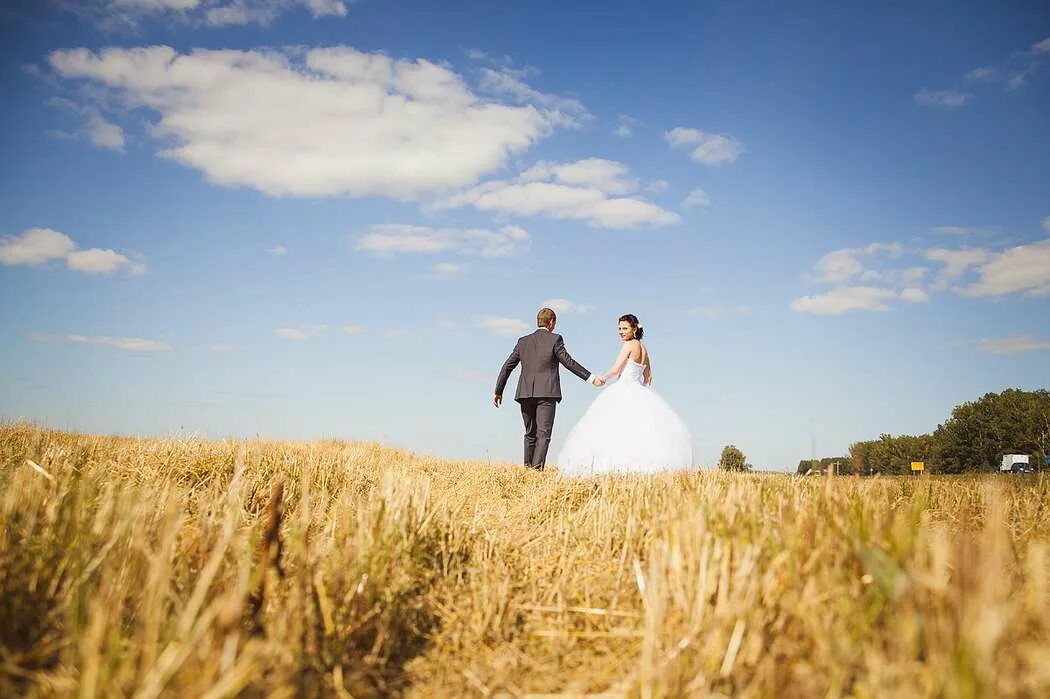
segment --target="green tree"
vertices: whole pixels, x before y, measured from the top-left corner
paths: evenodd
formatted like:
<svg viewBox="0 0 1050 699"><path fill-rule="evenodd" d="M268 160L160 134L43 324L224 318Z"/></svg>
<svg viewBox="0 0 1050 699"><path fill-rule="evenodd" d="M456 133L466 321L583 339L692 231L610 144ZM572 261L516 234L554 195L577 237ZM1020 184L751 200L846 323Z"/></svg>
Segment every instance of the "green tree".
<svg viewBox="0 0 1050 699"><path fill-rule="evenodd" d="M796 474L803 475L811 472L815 474L826 474L830 468L834 467L834 472L840 475L852 473L852 462L850 457L841 456L839 457L826 457L819 459L805 459L801 460L797 469Z"/></svg>
<svg viewBox="0 0 1050 699"><path fill-rule="evenodd" d="M1027 391L1008 389L1000 393L988 393L978 400L957 406L948 420L937 428L934 435L940 453L943 472L958 473L966 471L997 471L1003 454L1010 453L1028 454L1034 458L1034 467L1042 467L1044 457L1050 452L1050 390Z"/></svg>
<svg viewBox="0 0 1050 699"><path fill-rule="evenodd" d="M977 400L956 406L949 419L937 427L932 435L880 435L879 439L856 442L850 446L851 470L858 474L902 474L910 472L910 461L924 461L927 473L960 473L970 471L997 471L1003 455L1009 453L1028 454L1036 468L1040 468L1050 450L1050 390L1027 391L1008 389L1000 393L989 393Z"/></svg>
<svg viewBox="0 0 1050 699"><path fill-rule="evenodd" d="M747 461L745 456L742 451L733 445L726 445L722 451L719 463L719 470L745 472L750 471L752 467Z"/></svg>
<svg viewBox="0 0 1050 699"><path fill-rule="evenodd" d="M851 471L866 475L875 473L890 474L905 474L910 472L911 461L925 461L927 472L936 472L938 467L938 448L937 441L932 435L897 435L881 434L878 440L871 440L855 443L850 446Z"/></svg>

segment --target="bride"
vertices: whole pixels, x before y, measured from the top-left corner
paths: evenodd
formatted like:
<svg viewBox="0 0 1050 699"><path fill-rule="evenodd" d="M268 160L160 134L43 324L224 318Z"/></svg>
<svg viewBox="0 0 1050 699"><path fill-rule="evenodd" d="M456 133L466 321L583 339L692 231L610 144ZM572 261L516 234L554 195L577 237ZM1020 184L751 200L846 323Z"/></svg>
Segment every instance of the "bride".
<svg viewBox="0 0 1050 699"><path fill-rule="evenodd" d="M655 473L667 470L693 469L691 437L687 429L675 412L651 387L653 375L649 352L642 343L643 331L636 316L628 314L619 318L619 333L623 345L612 367L602 378L607 381L618 376L618 381L599 395L571 431L556 462L560 473L567 476L584 476L611 473Z"/></svg>

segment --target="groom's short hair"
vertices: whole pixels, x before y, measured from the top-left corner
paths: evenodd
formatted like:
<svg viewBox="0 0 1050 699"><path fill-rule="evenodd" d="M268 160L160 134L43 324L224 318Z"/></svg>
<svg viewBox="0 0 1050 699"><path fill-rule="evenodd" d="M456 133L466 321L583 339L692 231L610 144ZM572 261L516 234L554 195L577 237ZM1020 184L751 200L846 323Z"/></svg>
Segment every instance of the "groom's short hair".
<svg viewBox="0 0 1050 699"><path fill-rule="evenodd" d="M545 327L553 321L556 321L557 317L554 310L545 307L539 310L537 314L537 327Z"/></svg>

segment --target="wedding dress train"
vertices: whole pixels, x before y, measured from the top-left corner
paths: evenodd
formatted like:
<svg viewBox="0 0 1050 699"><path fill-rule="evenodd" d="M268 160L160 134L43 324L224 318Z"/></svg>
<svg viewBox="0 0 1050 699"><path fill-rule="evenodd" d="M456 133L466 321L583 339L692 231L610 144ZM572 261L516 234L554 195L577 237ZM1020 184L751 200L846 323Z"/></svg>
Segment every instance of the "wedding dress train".
<svg viewBox="0 0 1050 699"><path fill-rule="evenodd" d="M570 432L556 462L560 474L568 476L586 476L613 473L648 474L671 470L693 470L692 441L688 430L673 409L649 386L645 384L643 365L628 358L617 382L603 389Z"/></svg>

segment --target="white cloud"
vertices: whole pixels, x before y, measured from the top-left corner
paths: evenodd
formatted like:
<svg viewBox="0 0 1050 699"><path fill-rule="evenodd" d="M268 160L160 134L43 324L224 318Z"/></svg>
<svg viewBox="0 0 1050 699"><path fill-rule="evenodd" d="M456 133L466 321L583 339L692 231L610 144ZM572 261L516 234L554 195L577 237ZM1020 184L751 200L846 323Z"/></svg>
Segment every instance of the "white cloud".
<svg viewBox="0 0 1050 699"><path fill-rule="evenodd" d="M943 265L932 289L940 291L949 289L961 295L979 297L994 297L1017 293L1035 297L1050 296L1050 238L1001 250L992 250L984 248L932 248L924 252L926 259L939 262ZM1050 217L1045 217L1041 223L1045 233L1050 234ZM970 275L970 280L960 285L960 279L965 275Z"/></svg>
<svg viewBox="0 0 1050 699"><path fill-rule="evenodd" d="M75 243L66 235L51 229L34 228L26 230L20 236L7 236L0 239L0 264L9 266L22 264L31 265L38 265L53 259L64 258L76 248Z"/></svg>
<svg viewBox="0 0 1050 699"><path fill-rule="evenodd" d="M899 296L901 300L912 303L924 303L930 300L929 294L923 289L916 287L909 287L901 291Z"/></svg>
<svg viewBox="0 0 1050 699"><path fill-rule="evenodd" d="M203 19L204 24L214 27L219 27L231 25L236 26L251 24L267 25L274 21L279 13L277 5L273 3L250 3L243 0L233 0L227 4L207 9Z"/></svg>
<svg viewBox="0 0 1050 699"><path fill-rule="evenodd" d="M1027 81L1027 73L1019 73L1012 76L1007 83L1007 88L1012 91L1019 89L1025 85Z"/></svg>
<svg viewBox="0 0 1050 699"><path fill-rule="evenodd" d="M145 19L159 19L165 21L178 21L197 25L210 26L241 25L254 23L268 25L284 13L299 9L306 9L315 18L332 16L343 17L348 13L346 0L77 0L75 4L67 5L74 11L93 19L103 27L112 30L136 30Z"/></svg>
<svg viewBox="0 0 1050 699"><path fill-rule="evenodd" d="M202 0L109 0L108 4L113 7L118 8L133 8L149 12L178 11L193 10L202 4Z"/></svg>
<svg viewBox="0 0 1050 699"><path fill-rule="evenodd" d="M518 226L508 225L497 231L485 229L436 229L428 227L397 224L376 224L357 239L356 250L382 255L411 254L434 254L454 252L469 255L479 255L485 257L503 257L518 254L529 246L528 232Z"/></svg>
<svg viewBox="0 0 1050 699"><path fill-rule="evenodd" d="M521 104L533 104L551 110L550 114L551 120L559 125L577 127L588 121L592 118L582 103L575 99L544 93L529 86L523 79L530 71L503 67L497 69L487 68L481 69L481 89L492 94L503 95Z"/></svg>
<svg viewBox="0 0 1050 699"><path fill-rule="evenodd" d="M636 191L640 186L638 180L629 176L627 166L619 162L596 158L591 158L565 163L540 162L521 173L519 179L524 182L553 181L566 185L596 189L606 194L615 195L627 194Z"/></svg>
<svg viewBox="0 0 1050 699"><path fill-rule="evenodd" d="M871 256L884 253L892 257L898 256L902 253L903 249L900 243L896 242L885 243L875 242L862 247L840 249L826 254L819 259L815 266L815 274L807 275L807 281L816 283L840 284L858 276L863 276L868 280L884 278L885 273L871 270L865 271L864 265L859 258L863 256Z"/></svg>
<svg viewBox="0 0 1050 699"><path fill-rule="evenodd" d="M683 148L691 151L691 158L696 162L708 165L717 166L734 162L745 151L742 143L732 136L718 134L696 129L679 127L665 133L665 138L673 148Z"/></svg>
<svg viewBox="0 0 1050 699"><path fill-rule="evenodd" d="M476 319L476 326L494 335L512 337L518 337L527 333L531 329L529 325L517 319L491 316L481 316Z"/></svg>
<svg viewBox="0 0 1050 699"><path fill-rule="evenodd" d="M862 273L864 269L863 264L858 260L856 249L843 249L824 254L815 266L816 274L808 278L811 281L822 283L841 283Z"/></svg>
<svg viewBox="0 0 1050 699"><path fill-rule="evenodd" d="M491 211L527 216L544 216L557 219L584 220L594 227L615 229L620 228L656 227L678 224L681 220L678 215L636 197L609 198L600 190L539 182L518 184L503 182L491 182L450 198L439 204L439 208L450 208L469 204L480 210Z"/></svg>
<svg viewBox="0 0 1050 699"><path fill-rule="evenodd" d="M152 352L165 351L170 349L169 345L161 341L137 338L102 336L86 336L75 334L67 335L68 340L75 343L109 346L120 350L136 352Z"/></svg>
<svg viewBox="0 0 1050 699"><path fill-rule="evenodd" d="M328 330L328 325L324 324L304 324L293 327L285 327L276 329L276 335L282 339L299 341L313 338L323 334Z"/></svg>
<svg viewBox="0 0 1050 699"><path fill-rule="evenodd" d="M883 252L893 256L897 256L901 254L903 250L902 245L898 242L882 243L876 242L869 244L860 250L869 255Z"/></svg>
<svg viewBox="0 0 1050 699"><path fill-rule="evenodd" d="M539 102L515 106L479 99L454 71L423 59L409 60L342 47L278 51L196 50L182 55L166 45L131 49L111 48L95 53L86 49L59 50L48 56L53 70L63 78L89 80L92 88L104 87L129 109L145 109L159 116L148 130L166 145L158 154L199 170L214 184L251 187L273 196L389 196L407 200L444 193L476 183L481 176L504 166L510 155L524 151L550 132L562 117Z"/></svg>
<svg viewBox="0 0 1050 699"><path fill-rule="evenodd" d="M80 272L99 274L110 274L123 269L130 274L145 274L145 266L133 261L127 257L110 249L93 248L71 252L66 256L66 261L69 268Z"/></svg>
<svg viewBox="0 0 1050 699"><path fill-rule="evenodd" d="M1025 352L1050 350L1050 340L1034 338L1029 336L1014 336L1002 338L989 339L985 338L978 341L977 345L982 351L995 354L1013 354Z"/></svg>
<svg viewBox="0 0 1050 699"><path fill-rule="evenodd" d="M841 286L823 294L801 297L792 301L791 306L793 311L823 315L837 315L858 310L881 311L889 310L887 303L898 296L894 290L867 286Z"/></svg>
<svg viewBox="0 0 1050 699"><path fill-rule="evenodd" d="M1029 244L1017 246L998 253L991 254L976 270L978 277L977 282L955 289L958 293L968 296L1000 296L1015 293L1022 293L1028 296L1039 297L1050 296L1050 238Z"/></svg>
<svg viewBox="0 0 1050 699"><path fill-rule="evenodd" d="M71 133L60 131L51 132L54 136L85 140L98 147L116 151L122 152L125 144L125 136L122 128L103 117L97 106L89 105L83 105L68 99L57 97L48 101L49 105L75 114L83 121L83 125L78 131Z"/></svg>
<svg viewBox="0 0 1050 699"><path fill-rule="evenodd" d="M23 265L39 265L52 260L64 259L69 269L88 273L107 274L123 270L131 274L143 274L146 270L144 265L112 250L95 248L84 250L79 250L73 240L68 236L58 231L44 228L33 228L25 231L20 235L0 238L0 263L6 266Z"/></svg>
<svg viewBox="0 0 1050 699"><path fill-rule="evenodd" d="M920 281L926 274L929 271L927 267L916 266L902 269L896 268L879 270L871 269L866 269L860 276L861 280L867 282L879 281L884 283L898 285L902 284L907 285L912 285Z"/></svg>
<svg viewBox="0 0 1050 699"><path fill-rule="evenodd" d="M657 193L663 192L669 189L670 185L668 181L663 179L657 179L649 182L645 187L646 191Z"/></svg>
<svg viewBox="0 0 1050 699"><path fill-rule="evenodd" d="M970 82L986 82L998 80L1000 74L997 69L989 67L979 67L967 72L964 77L965 81Z"/></svg>
<svg viewBox="0 0 1050 699"><path fill-rule="evenodd" d="M348 12L346 4L341 0L306 0L306 5L314 17L319 17L334 16L341 17L346 16Z"/></svg>
<svg viewBox="0 0 1050 699"><path fill-rule="evenodd" d="M206 25L215 26L257 24L268 25L282 14L299 6L308 9L314 18L333 16L342 18L348 14L346 4L340 0L231 0L223 4L207 8L203 20Z"/></svg>
<svg viewBox="0 0 1050 699"><path fill-rule="evenodd" d="M433 269L438 275L445 276L451 276L459 274L464 270L464 266L461 264L447 262L443 262L435 265Z"/></svg>
<svg viewBox="0 0 1050 699"><path fill-rule="evenodd" d="M997 66L984 65L971 69L962 76L966 84L984 87L980 84L996 83L1005 80L1005 88L1010 91L1018 90L1026 84L1028 77L1041 67L1043 55L1050 53L1050 37L1029 46L1029 50L1013 52L1008 59ZM954 90L938 90L922 89L914 94L915 103L925 106L950 109L964 106L976 99L973 93Z"/></svg>
<svg viewBox="0 0 1050 699"><path fill-rule="evenodd" d="M363 333L366 329L360 325L348 324L341 327L342 332L346 334L355 335Z"/></svg>
<svg viewBox="0 0 1050 699"><path fill-rule="evenodd" d="M89 141L96 146L117 151L123 151L125 140L123 129L119 126L108 121L98 114L94 114L89 117L87 127L87 136Z"/></svg>
<svg viewBox="0 0 1050 699"><path fill-rule="evenodd" d="M907 283L914 283L923 279L929 271L928 268L920 266L914 266L901 270L900 271L900 278Z"/></svg>
<svg viewBox="0 0 1050 699"><path fill-rule="evenodd" d="M989 251L978 248L955 249L939 248L934 248L926 251L925 256L927 260L939 262L944 265L934 286L935 290L943 290L970 269L988 260L993 255Z"/></svg>
<svg viewBox="0 0 1050 699"><path fill-rule="evenodd" d="M287 254L288 250L284 245L279 244L266 249L267 253L273 256L282 256Z"/></svg>
<svg viewBox="0 0 1050 699"><path fill-rule="evenodd" d="M641 123L639 120L624 114L620 114L618 117L618 125L614 132L614 134L621 138L630 138L633 134L634 128Z"/></svg>
<svg viewBox="0 0 1050 699"><path fill-rule="evenodd" d="M791 305L795 311L832 315L857 310L888 310L894 301L908 303L925 303L931 300L930 291L943 291L968 270L988 259L986 250L954 250L939 248L923 251L907 250L898 242L877 242L853 248L845 248L825 254L816 264L813 272L805 277L808 282L828 285L834 287L824 293L797 298ZM919 264L888 266L887 261L905 256L923 255L926 259L943 265L933 283L928 286L925 281L930 272L930 267Z"/></svg>
<svg viewBox="0 0 1050 699"><path fill-rule="evenodd" d="M576 302L567 299L559 298L552 298L543 302L542 307L550 308L558 314L567 314L572 313L585 314L589 313L594 309L593 305Z"/></svg>
<svg viewBox="0 0 1050 699"><path fill-rule="evenodd" d="M711 202L710 198L702 188L694 188L682 202L682 206L686 208L697 207L705 207L709 206Z"/></svg>
<svg viewBox="0 0 1050 699"><path fill-rule="evenodd" d="M945 108L956 108L964 106L971 101L975 96L971 93L963 93L949 90L933 91L926 89L922 89L913 96L915 101L918 105Z"/></svg>
<svg viewBox="0 0 1050 699"><path fill-rule="evenodd" d="M557 219L582 220L595 227L616 229L665 226L681 223L681 218L676 214L635 196L612 196L612 193L628 191L638 186L637 181L627 176L627 168L621 163L598 159L589 159L562 164L541 163L527 170L516 180L489 181L438 202L434 208L445 209L469 205L481 210L524 216L540 216Z"/></svg>

